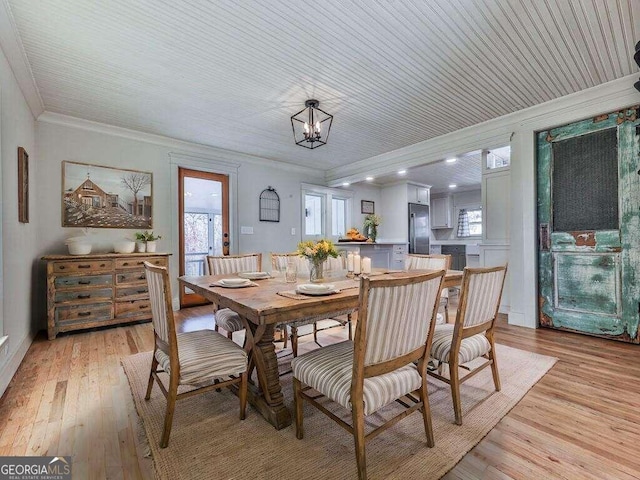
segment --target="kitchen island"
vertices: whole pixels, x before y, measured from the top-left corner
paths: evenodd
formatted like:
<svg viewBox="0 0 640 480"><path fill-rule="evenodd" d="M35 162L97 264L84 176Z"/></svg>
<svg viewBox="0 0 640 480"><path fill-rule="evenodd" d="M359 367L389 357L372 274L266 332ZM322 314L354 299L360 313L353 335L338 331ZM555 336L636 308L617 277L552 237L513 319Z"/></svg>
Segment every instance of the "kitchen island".
<svg viewBox="0 0 640 480"><path fill-rule="evenodd" d="M397 270L404 270L408 244L407 242L391 242L381 241L373 243L367 242L350 242L338 242L335 247L340 251L357 253L362 257L367 257L371 259L373 268L383 268Z"/></svg>

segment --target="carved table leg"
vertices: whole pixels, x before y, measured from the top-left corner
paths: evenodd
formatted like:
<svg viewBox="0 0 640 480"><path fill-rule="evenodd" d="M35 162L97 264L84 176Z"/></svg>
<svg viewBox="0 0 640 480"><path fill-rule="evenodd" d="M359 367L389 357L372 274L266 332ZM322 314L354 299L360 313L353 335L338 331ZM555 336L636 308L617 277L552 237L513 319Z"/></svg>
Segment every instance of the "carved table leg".
<svg viewBox="0 0 640 480"><path fill-rule="evenodd" d="M259 325L250 324L254 344L250 352L251 361L255 366L258 379L258 386L249 384L248 400L278 430L287 427L292 423L291 414L284 404L281 384L279 378L278 366L274 343L274 325Z"/></svg>

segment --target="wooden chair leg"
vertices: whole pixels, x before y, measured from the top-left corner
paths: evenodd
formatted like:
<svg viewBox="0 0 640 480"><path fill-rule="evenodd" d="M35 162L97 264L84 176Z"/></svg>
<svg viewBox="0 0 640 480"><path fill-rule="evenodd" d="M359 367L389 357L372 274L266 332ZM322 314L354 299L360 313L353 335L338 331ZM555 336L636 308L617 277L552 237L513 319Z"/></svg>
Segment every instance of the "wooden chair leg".
<svg viewBox="0 0 640 480"><path fill-rule="evenodd" d="M298 354L298 342L297 327L291 327L291 334L290 336L293 355L294 359Z"/></svg>
<svg viewBox="0 0 640 480"><path fill-rule="evenodd" d="M491 349L489 353L488 353L491 364L493 379L496 391L501 391L501 384L499 376L497 361L495 353L495 343L492 336L489 339L491 345Z"/></svg>
<svg viewBox="0 0 640 480"><path fill-rule="evenodd" d="M448 301L448 297L444 305L445 319L445 324L448 323L449 323L449 318Z"/></svg>
<svg viewBox="0 0 640 480"><path fill-rule="evenodd" d="M240 420L244 420L246 417L247 392L248 386L248 372L246 371L241 374L241 379L239 392L240 412Z"/></svg>
<svg viewBox="0 0 640 480"><path fill-rule="evenodd" d="M171 377L167 398L167 405L164 424L164 428L160 443L160 448L165 448L168 446L169 438L171 431L173 418L175 410L175 405L177 396L178 382L177 377L175 380Z"/></svg>
<svg viewBox="0 0 640 480"><path fill-rule="evenodd" d="M296 430L296 439L302 439L304 434L303 421L303 407L302 388L301 383L298 379L294 377L293 379L294 399L295 416Z"/></svg>
<svg viewBox="0 0 640 480"><path fill-rule="evenodd" d="M347 315L347 322L348 334L348 338L349 340L353 340L352 336L352 314L350 313L348 314Z"/></svg>
<svg viewBox="0 0 640 480"><path fill-rule="evenodd" d="M283 348L286 349L288 344L288 339L289 335L288 334L287 326L286 324L282 326L283 344Z"/></svg>
<svg viewBox="0 0 640 480"><path fill-rule="evenodd" d="M318 335L318 329L317 322L314 322L313 325L313 332L314 342L319 345L318 340L317 333Z"/></svg>
<svg viewBox="0 0 640 480"><path fill-rule="evenodd" d="M147 389L145 397L145 400L149 400L154 382L155 378L153 374L157 369L158 363L158 362L155 355L156 351L156 348L154 347L152 364L151 367L150 372Z"/></svg>
<svg viewBox="0 0 640 480"><path fill-rule="evenodd" d="M460 391L459 370L457 364L449 364L450 382L453 404L455 416L455 423L458 425L462 425L462 415L461 404Z"/></svg>
<svg viewBox="0 0 640 480"><path fill-rule="evenodd" d="M233 340L233 332L229 331L227 333L227 338L231 340Z"/></svg>
<svg viewBox="0 0 640 480"><path fill-rule="evenodd" d="M356 462L357 462L358 476L359 480L367 480L366 465L365 434L363 403L361 399L360 401L353 402L352 411L353 431L355 444Z"/></svg>
<svg viewBox="0 0 640 480"><path fill-rule="evenodd" d="M423 382L419 392L421 401L423 404L422 412L423 416L423 420L427 439L427 445L432 448L435 444L435 441L432 424L432 420L427 387L427 380L425 375Z"/></svg>

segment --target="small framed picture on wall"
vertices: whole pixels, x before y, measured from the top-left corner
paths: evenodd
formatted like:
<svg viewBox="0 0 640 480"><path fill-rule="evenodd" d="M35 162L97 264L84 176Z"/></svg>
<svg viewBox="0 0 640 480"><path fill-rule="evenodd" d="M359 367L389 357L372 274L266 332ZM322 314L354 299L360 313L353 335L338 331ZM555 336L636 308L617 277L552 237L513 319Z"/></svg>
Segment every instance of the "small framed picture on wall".
<svg viewBox="0 0 640 480"><path fill-rule="evenodd" d="M375 212L374 203L373 201L365 200L361 200L361 213L364 214L374 214Z"/></svg>
<svg viewBox="0 0 640 480"><path fill-rule="evenodd" d="M18 205L19 213L18 218L20 223L29 223L29 181L28 154L23 147L18 147Z"/></svg>

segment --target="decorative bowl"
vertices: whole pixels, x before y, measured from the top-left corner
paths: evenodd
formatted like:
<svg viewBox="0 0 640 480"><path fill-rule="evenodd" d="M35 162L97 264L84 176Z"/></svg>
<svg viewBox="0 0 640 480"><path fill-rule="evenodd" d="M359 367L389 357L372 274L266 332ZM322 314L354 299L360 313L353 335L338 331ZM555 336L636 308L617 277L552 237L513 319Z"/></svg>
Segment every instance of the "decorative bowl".
<svg viewBox="0 0 640 480"><path fill-rule="evenodd" d="M115 241L113 245L114 247L114 251L117 253L130 253L134 252L135 247L135 243L134 241L126 240L122 240L118 241Z"/></svg>

